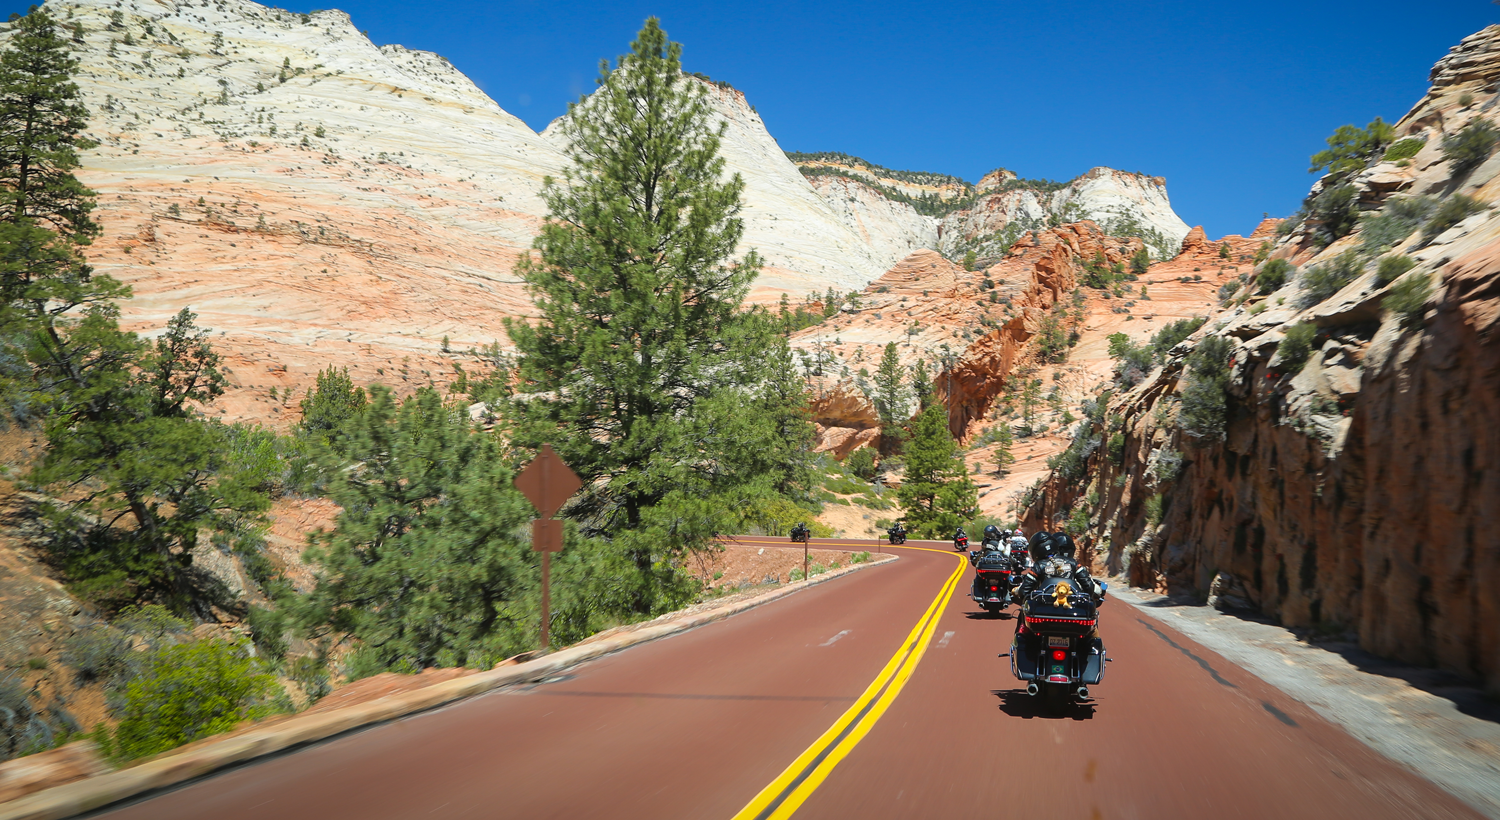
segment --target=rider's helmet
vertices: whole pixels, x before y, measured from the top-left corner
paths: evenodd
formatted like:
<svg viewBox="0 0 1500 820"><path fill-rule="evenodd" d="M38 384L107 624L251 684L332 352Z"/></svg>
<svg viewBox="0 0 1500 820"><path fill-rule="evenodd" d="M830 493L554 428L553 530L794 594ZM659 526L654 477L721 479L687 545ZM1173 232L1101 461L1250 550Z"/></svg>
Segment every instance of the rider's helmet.
<svg viewBox="0 0 1500 820"><path fill-rule="evenodd" d="M996 525L991 524L987 525L984 532L986 539L997 539L1001 537L1000 530Z"/></svg>
<svg viewBox="0 0 1500 820"><path fill-rule="evenodd" d="M1076 545L1072 537L1064 532L1058 532L1053 534L1053 548L1052 553L1054 557L1062 558L1070 560L1075 560Z"/></svg>
<svg viewBox="0 0 1500 820"><path fill-rule="evenodd" d="M1040 564L1054 554L1054 544L1053 535L1042 531L1032 534L1029 544L1029 552L1034 564Z"/></svg>

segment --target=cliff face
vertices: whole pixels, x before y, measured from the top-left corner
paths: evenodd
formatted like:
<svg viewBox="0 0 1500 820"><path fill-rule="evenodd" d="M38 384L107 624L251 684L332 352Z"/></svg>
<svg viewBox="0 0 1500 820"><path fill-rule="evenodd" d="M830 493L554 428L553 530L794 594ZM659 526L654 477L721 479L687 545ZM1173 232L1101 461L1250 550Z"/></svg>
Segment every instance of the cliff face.
<svg viewBox="0 0 1500 820"><path fill-rule="evenodd" d="M1031 354L1028 346L1048 312L1076 289L1085 264L1101 253L1107 261L1125 263L1141 246L1140 240L1108 237L1096 226L1086 221L1025 235L1007 258L982 271L968 271L928 249L911 254L858 294L857 307L847 307L836 316L792 335L793 347L803 352L804 361L825 361L818 371L832 383L845 383L836 401L814 403L815 418L825 431L875 428L875 416L864 397L887 342L895 342L903 365L910 366L923 359L931 371L936 395L949 406L952 433L965 439L973 422L984 417L1018 363ZM847 434L839 432L823 439L825 449L846 450ZM864 404L862 417L848 409L851 402ZM846 419L863 419L851 426Z"/></svg>
<svg viewBox="0 0 1500 820"><path fill-rule="evenodd" d="M1157 260L1174 257L1189 228L1172 210L1163 179L1098 167L1051 192L1030 188L1005 189L1005 184L1014 180L1015 174L1003 170L988 174L976 188L978 195L972 207L950 214L942 220L939 249L951 256L973 247L982 257L1005 249L994 244L996 238L1004 245L1019 232L1044 226L1055 217L1066 223L1085 219L1097 223L1107 234L1142 237Z"/></svg>
<svg viewBox="0 0 1500 820"><path fill-rule="evenodd" d="M911 205L889 199L876 190L856 180L835 176L818 176L808 178L814 189L828 206L843 222L851 227L860 239L882 258L888 258L886 269L918 250L935 248L937 244L937 218L919 214Z"/></svg>
<svg viewBox="0 0 1500 820"><path fill-rule="evenodd" d="M1439 207L1461 193L1486 205L1466 218L1412 231L1384 253L1369 232L1390 224L1374 221L1321 249L1311 239L1316 224L1306 218L1272 253L1303 266L1283 287L1230 308L1177 348L1150 378L1112 400L1078 438L1084 470L1056 470L1034 493L1027 520L1032 528L1071 519L1100 563L1141 585L1200 596L1216 606L1258 611L1289 625L1327 633L1353 633L1369 652L1458 671L1500 692L1500 542L1491 523L1500 508L1500 440L1493 423L1500 401L1500 218L1488 207L1500 192L1500 159L1492 154L1457 172L1440 143L1476 120L1493 120L1493 78L1500 75L1500 28L1491 28L1461 43L1433 72L1434 87L1397 126L1397 138L1425 138L1426 145L1406 162L1374 159L1351 180L1369 217L1390 218L1394 201ZM1193 436L1184 431L1184 387L1195 377L1185 365L1190 350L1211 334L1233 343L1225 380L1224 437ZM1337 259L1356 261L1350 280L1319 302L1315 270L1335 270ZM1407 256L1415 267L1387 283L1376 273L1380 256ZM1410 299L1405 312L1386 300L1425 279L1432 284L1430 297ZM1288 335L1311 337L1306 363L1298 366Z"/></svg>
<svg viewBox="0 0 1500 820"><path fill-rule="evenodd" d="M98 192L104 236L87 250L94 267L133 286L136 297L122 305L129 328L155 330L183 306L196 311L230 365L231 391L219 405L227 418L277 422L296 410L286 391L305 389L323 366L348 366L357 381L444 382L454 373L442 340L455 352L505 339L501 321L533 310L513 265L535 237L546 209L538 194L545 176L560 177L567 163L554 144L502 109L442 57L393 45L376 47L339 11L294 14L242 0L189 4L136 0L51 0L46 7L66 24L83 26L78 82L100 147L83 155L82 181ZM770 263L751 295L756 300L860 288L908 252L873 215L868 239L844 221L791 165L740 93L710 85L711 104L730 127L723 153L747 183L743 250L756 246Z"/></svg>

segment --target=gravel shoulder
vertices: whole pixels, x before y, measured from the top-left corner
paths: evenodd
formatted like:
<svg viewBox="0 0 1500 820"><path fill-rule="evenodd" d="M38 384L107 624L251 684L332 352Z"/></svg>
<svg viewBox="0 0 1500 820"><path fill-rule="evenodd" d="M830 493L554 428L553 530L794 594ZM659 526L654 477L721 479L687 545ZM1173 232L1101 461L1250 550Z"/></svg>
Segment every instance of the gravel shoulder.
<svg viewBox="0 0 1500 820"><path fill-rule="evenodd" d="M1111 583L1111 594L1149 616L1168 625L1293 697L1386 757L1407 766L1490 817L1500 820L1500 704L1452 675L1435 670L1402 665L1366 654L1350 643L1311 643L1286 628L1225 614L1207 606L1188 605L1154 593Z"/></svg>

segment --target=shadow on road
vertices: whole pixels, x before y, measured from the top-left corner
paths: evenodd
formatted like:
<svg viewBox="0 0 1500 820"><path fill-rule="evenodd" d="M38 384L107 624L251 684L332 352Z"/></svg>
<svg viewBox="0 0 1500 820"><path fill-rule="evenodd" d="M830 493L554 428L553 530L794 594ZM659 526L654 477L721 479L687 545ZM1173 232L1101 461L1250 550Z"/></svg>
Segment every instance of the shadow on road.
<svg viewBox="0 0 1500 820"><path fill-rule="evenodd" d="M1014 617L1012 613L1002 611L994 614L982 610L978 611L970 611L965 613L965 617L970 620L1009 620Z"/></svg>
<svg viewBox="0 0 1500 820"><path fill-rule="evenodd" d="M992 694L1000 700L999 710L1009 716L1027 719L1039 718L1046 719L1068 719L1079 721L1092 719L1094 712L1094 705L1072 703L1055 712L1048 709L1042 697L1028 695L1023 688L1013 690L992 690Z"/></svg>

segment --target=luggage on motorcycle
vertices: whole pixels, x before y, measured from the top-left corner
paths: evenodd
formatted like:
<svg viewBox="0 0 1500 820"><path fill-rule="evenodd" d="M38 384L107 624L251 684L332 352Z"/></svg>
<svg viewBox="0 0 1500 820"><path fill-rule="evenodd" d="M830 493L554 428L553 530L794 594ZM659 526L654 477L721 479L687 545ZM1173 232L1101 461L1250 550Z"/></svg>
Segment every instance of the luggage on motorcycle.
<svg viewBox="0 0 1500 820"><path fill-rule="evenodd" d="M1018 633L1013 640L1010 656L1013 675L1019 680L1030 680L1036 677L1039 672L1037 665L1040 638L1034 634Z"/></svg>
<svg viewBox="0 0 1500 820"><path fill-rule="evenodd" d="M1083 683L1087 685L1095 685L1100 683L1104 674L1105 660L1105 650L1101 639L1096 638L1092 642L1091 653L1087 656L1081 677Z"/></svg>
<svg viewBox="0 0 1500 820"><path fill-rule="evenodd" d="M1075 591L1067 597L1066 605L1060 605L1056 593L1058 585L1066 580L1051 578L1039 589L1033 592L1024 605L1025 627L1040 634L1074 637L1082 637L1094 631L1097 625L1097 609L1089 595Z"/></svg>

